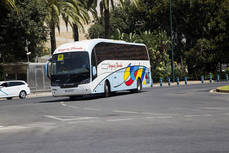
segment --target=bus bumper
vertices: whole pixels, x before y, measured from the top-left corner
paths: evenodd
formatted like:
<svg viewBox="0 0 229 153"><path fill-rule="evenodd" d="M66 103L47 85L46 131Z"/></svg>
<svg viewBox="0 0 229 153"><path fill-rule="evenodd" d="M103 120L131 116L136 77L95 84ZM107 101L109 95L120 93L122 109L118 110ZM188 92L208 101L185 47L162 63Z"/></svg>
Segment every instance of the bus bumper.
<svg viewBox="0 0 229 153"><path fill-rule="evenodd" d="M53 87L51 88L52 94L54 97L63 96L70 96L85 95L90 94L92 93L91 89L87 86L83 85L80 85L76 88L67 88Z"/></svg>

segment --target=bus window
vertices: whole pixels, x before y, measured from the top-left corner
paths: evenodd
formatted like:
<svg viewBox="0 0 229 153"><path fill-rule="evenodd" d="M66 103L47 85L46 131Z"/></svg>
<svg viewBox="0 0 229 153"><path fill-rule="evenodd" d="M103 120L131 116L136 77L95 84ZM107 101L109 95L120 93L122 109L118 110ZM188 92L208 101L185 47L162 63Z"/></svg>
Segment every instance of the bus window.
<svg viewBox="0 0 229 153"><path fill-rule="evenodd" d="M106 43L100 43L95 46L95 52L97 59L97 64L98 64L105 60L148 60L148 54L145 46L141 46L135 45L136 46L125 44L124 44Z"/></svg>

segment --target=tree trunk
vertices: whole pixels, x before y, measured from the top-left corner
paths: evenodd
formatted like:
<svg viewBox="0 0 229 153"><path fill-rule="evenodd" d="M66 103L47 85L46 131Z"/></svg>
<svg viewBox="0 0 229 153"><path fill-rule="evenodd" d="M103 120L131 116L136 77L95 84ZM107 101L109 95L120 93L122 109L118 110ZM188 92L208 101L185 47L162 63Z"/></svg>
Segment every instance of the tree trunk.
<svg viewBox="0 0 229 153"><path fill-rule="evenodd" d="M104 12L104 16L105 30L105 38L108 39L110 38L110 18L109 7L107 8L105 8Z"/></svg>
<svg viewBox="0 0 229 153"><path fill-rule="evenodd" d="M51 54L53 54L56 48L56 44L55 31L55 25L53 17L51 18L50 29L50 34L51 48Z"/></svg>
<svg viewBox="0 0 229 153"><path fill-rule="evenodd" d="M75 24L73 24L73 35L74 41L79 41L79 35L78 26Z"/></svg>

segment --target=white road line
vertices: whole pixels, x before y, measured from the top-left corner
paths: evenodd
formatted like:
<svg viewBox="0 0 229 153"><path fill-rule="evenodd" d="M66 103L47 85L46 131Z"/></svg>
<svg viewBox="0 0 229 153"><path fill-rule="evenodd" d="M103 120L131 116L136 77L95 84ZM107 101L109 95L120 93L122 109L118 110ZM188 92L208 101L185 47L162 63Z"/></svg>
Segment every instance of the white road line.
<svg viewBox="0 0 229 153"><path fill-rule="evenodd" d="M60 121L74 121L79 120L80 121L85 120L98 119L97 117L84 117L70 116L59 116L45 115L45 117L53 119Z"/></svg>
<svg viewBox="0 0 229 153"><path fill-rule="evenodd" d="M133 120L133 118L127 118L123 119L113 119L105 120L108 122L112 122L125 121Z"/></svg>
<svg viewBox="0 0 229 153"><path fill-rule="evenodd" d="M45 117L57 120L62 121L64 121L62 119L54 116L49 115L45 115Z"/></svg>
<svg viewBox="0 0 229 153"><path fill-rule="evenodd" d="M174 117L172 116L153 116L149 117L145 117L145 119L170 119Z"/></svg>
<svg viewBox="0 0 229 153"><path fill-rule="evenodd" d="M68 106L63 102L61 102L59 103L63 106Z"/></svg>
<svg viewBox="0 0 229 153"><path fill-rule="evenodd" d="M123 113L136 114L142 114L139 112L130 111L120 110L113 110L114 113Z"/></svg>
<svg viewBox="0 0 229 153"><path fill-rule="evenodd" d="M200 117L210 117L214 115L208 114L202 114L200 115L184 115L185 118Z"/></svg>
<svg viewBox="0 0 229 153"><path fill-rule="evenodd" d="M79 120L77 121L71 121L67 122L67 124L71 124L84 123L92 123L98 121L96 120Z"/></svg>
<svg viewBox="0 0 229 153"><path fill-rule="evenodd" d="M20 130L27 129L30 127L20 126L5 126L0 128L0 132L7 131L15 131Z"/></svg>

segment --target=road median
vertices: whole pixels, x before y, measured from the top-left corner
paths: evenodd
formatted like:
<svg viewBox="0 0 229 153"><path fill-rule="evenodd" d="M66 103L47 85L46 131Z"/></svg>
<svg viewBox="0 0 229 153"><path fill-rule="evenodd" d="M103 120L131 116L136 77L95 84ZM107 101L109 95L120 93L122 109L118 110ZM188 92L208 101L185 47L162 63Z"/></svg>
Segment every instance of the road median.
<svg viewBox="0 0 229 153"><path fill-rule="evenodd" d="M225 86L223 86L216 88L216 92L218 92L229 93L229 85Z"/></svg>

